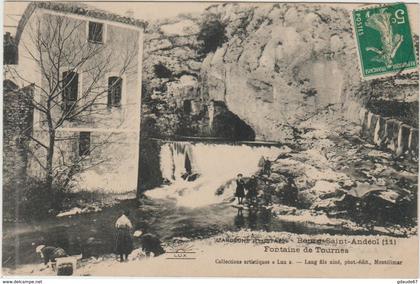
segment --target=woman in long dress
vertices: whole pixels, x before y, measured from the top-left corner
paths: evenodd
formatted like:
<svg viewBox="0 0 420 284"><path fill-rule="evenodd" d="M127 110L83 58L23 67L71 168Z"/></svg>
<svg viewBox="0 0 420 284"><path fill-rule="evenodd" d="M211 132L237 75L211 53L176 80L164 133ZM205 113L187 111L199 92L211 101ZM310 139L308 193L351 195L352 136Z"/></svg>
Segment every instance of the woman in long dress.
<svg viewBox="0 0 420 284"><path fill-rule="evenodd" d="M121 216L115 223L116 233L116 252L119 256L121 262L128 259L128 255L133 251L133 242L132 238L131 233L133 227L131 222L128 217L129 215L129 211L125 211Z"/></svg>
<svg viewBox="0 0 420 284"><path fill-rule="evenodd" d="M245 184L243 180L242 179L243 174L238 174L237 177L236 183L237 183L235 195L238 199L238 204L243 204L243 199L245 196Z"/></svg>

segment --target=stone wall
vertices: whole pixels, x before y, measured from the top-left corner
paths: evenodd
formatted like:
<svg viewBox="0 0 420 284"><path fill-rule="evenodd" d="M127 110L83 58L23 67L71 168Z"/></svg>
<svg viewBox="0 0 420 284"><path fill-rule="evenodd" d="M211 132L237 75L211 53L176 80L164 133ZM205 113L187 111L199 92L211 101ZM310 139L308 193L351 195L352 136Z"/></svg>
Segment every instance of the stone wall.
<svg viewBox="0 0 420 284"><path fill-rule="evenodd" d="M412 157L418 157L419 134L418 129L392 117L385 117L374 113L366 108L354 103L351 112L353 114L357 113L357 116L349 115L347 117L361 126L361 136L378 147L385 148L393 152L398 156L405 154Z"/></svg>
<svg viewBox="0 0 420 284"><path fill-rule="evenodd" d="M23 181L26 176L26 169L28 161L28 154L27 149L29 141L28 134L30 134L32 130L33 109L31 108L29 103L33 95L33 90L31 86L18 90L12 90L4 86L3 101L3 185L16 185Z"/></svg>
<svg viewBox="0 0 420 284"><path fill-rule="evenodd" d="M140 154L141 158L139 163L139 177L138 181L139 189L138 193L142 194L141 193L148 189L154 188L160 186L163 180L161 171L160 166L160 161L161 141L154 139L142 139L140 143Z"/></svg>
<svg viewBox="0 0 420 284"><path fill-rule="evenodd" d="M191 116L199 116L203 109L200 100L197 79L200 73L201 59L197 52L199 46L197 41L198 19L193 17L189 18L179 16L172 19L160 20L150 23L145 32L143 75L143 84L142 119L157 130L150 134L145 127L142 131L143 137L168 137L181 134L186 135L195 135L195 131L191 125ZM184 101L191 105L191 112L184 115Z"/></svg>

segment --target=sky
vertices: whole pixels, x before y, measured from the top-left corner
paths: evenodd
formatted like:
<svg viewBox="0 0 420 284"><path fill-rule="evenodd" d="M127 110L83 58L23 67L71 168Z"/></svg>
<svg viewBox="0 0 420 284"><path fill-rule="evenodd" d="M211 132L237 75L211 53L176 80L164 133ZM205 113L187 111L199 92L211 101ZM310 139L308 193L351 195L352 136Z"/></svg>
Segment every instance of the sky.
<svg viewBox="0 0 420 284"><path fill-rule="evenodd" d="M207 7L215 3L203 2L143 2L106 2L92 1L86 4L97 7L100 9L110 11L114 13L123 15L130 9L133 13L133 17L147 21L150 20L162 19L176 16L181 13L200 13ZM5 2L4 29L14 34L16 26L23 12L28 4L28 2L21 1L19 2ZM417 4L407 4L409 11L409 17L413 32L419 33L419 9ZM365 5L363 4L357 4L341 3L335 5L351 9L355 7Z"/></svg>
<svg viewBox="0 0 420 284"><path fill-rule="evenodd" d="M130 9L133 13L133 17L147 21L150 20L162 19L176 16L181 13L201 13L212 3L201 3L197 2L193 3L179 3L157 2L153 3L149 2L128 2L122 3L115 2L99 3L91 2L87 5L98 7L100 9L109 11L117 14L124 15ZM5 10L4 25L5 31L9 31L13 33L17 24L28 3L29 2L5 2Z"/></svg>

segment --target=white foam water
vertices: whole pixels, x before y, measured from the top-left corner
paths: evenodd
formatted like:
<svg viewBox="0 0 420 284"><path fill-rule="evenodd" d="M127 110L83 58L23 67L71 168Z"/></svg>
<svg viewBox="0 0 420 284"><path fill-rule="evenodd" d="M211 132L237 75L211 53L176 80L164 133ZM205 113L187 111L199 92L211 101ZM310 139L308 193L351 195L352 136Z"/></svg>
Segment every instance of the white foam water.
<svg viewBox="0 0 420 284"><path fill-rule="evenodd" d="M160 160L162 176L170 182L170 185L163 186L158 188L147 191L146 195L152 198L169 199L175 200L179 206L192 207L200 207L228 201L233 197L236 184L235 179L238 173L242 173L245 177L254 174L259 168L258 164L262 157L272 160L276 159L280 153L280 148L273 146L214 144L183 142L167 142L161 146ZM200 175L195 181L186 181L181 177L187 172ZM217 194L219 188L223 188L223 193Z"/></svg>

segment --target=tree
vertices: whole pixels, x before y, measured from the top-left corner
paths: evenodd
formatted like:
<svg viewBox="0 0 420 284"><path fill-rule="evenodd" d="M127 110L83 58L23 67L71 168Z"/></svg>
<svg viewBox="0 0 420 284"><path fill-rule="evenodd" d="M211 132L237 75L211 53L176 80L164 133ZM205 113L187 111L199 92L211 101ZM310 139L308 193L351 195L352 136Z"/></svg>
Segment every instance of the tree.
<svg viewBox="0 0 420 284"><path fill-rule="evenodd" d="M41 134L34 131L30 138L34 144L33 158L44 172L46 187L51 189L54 182L61 178L66 186L71 177L84 166L85 156L75 157L69 162L65 156L65 150L58 147L58 142L69 141L75 138L70 135L57 135L59 127L66 127L90 125L109 111L108 92L119 84L119 80L109 81L106 76L110 73L116 74L116 78L133 75L137 68L136 52L139 44L134 40L129 41L115 35L119 41L120 50L116 51L109 44L87 40L86 35L86 22L72 19L62 16L44 14L40 16L33 16L25 28L26 38L22 37L20 44L27 55L25 63L35 65L37 70L30 71L39 73L41 80L34 82L23 69L29 66L9 66L7 72L9 77L23 84L32 84L36 95L29 101L35 112L39 113L39 120L35 122L34 128L40 129ZM87 33L102 38L102 27L98 25ZM110 135L93 148L100 147L112 140ZM80 79L83 78L83 85L79 86ZM62 178L65 171L66 177Z"/></svg>

